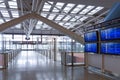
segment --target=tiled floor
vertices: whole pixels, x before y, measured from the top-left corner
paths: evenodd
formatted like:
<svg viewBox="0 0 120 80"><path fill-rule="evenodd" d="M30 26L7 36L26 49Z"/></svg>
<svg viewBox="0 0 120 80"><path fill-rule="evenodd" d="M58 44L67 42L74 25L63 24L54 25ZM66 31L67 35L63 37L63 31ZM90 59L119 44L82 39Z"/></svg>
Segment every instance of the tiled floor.
<svg viewBox="0 0 120 80"><path fill-rule="evenodd" d="M32 51L27 51L29 52L21 52L11 64L10 62L8 69L4 70L0 70L0 80L113 80L108 78L107 78L100 75L98 75L85 69L82 67L75 67L73 68L69 67L65 67L61 66L60 62L55 62L51 60L50 60L45 57L41 55L36 52Z"/></svg>

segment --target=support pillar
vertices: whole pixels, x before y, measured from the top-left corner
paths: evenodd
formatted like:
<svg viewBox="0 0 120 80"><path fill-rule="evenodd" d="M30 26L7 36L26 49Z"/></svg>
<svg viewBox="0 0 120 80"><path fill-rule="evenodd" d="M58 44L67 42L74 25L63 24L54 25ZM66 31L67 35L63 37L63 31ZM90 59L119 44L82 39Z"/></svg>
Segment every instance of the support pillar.
<svg viewBox="0 0 120 80"><path fill-rule="evenodd" d="M57 57L56 54L57 54L56 51L56 39L55 37L53 42L54 44L54 52L53 50L54 54L54 60L55 62L57 58L55 57Z"/></svg>

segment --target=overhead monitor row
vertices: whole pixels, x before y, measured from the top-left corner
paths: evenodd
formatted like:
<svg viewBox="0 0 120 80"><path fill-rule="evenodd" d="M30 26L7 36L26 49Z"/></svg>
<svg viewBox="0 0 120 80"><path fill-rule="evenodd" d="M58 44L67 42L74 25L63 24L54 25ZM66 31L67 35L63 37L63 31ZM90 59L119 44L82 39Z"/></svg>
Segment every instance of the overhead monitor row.
<svg viewBox="0 0 120 80"><path fill-rule="evenodd" d="M100 54L109 54L116 55L120 55L120 43L118 42L106 42L104 43L100 43L100 45L98 43L89 43L85 44L85 52L94 53L98 53L99 49L100 49ZM100 46L100 48L98 47Z"/></svg>
<svg viewBox="0 0 120 80"><path fill-rule="evenodd" d="M84 37L85 41L85 52L96 53L103 54L107 54L120 55L120 27L114 27L112 28L104 29L97 31L96 31L85 33Z"/></svg>
<svg viewBox="0 0 120 80"><path fill-rule="evenodd" d="M100 38L99 40L98 33L99 32L93 31L95 32L90 32L85 34L84 37L85 42L97 42L98 40L102 41L111 40L119 40L120 38L120 27L113 27L115 28L104 29L99 31L100 37Z"/></svg>

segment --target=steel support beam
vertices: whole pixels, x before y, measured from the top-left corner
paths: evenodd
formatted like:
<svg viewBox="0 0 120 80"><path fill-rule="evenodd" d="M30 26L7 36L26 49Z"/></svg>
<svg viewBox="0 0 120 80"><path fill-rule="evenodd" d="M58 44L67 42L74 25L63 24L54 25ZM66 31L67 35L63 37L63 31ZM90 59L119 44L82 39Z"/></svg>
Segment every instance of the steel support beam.
<svg viewBox="0 0 120 80"><path fill-rule="evenodd" d="M53 28L54 28L67 35L73 39L74 39L82 44L84 44L84 40L83 37L67 29L62 26L61 26L54 22L50 20L48 20L48 19L41 16L35 13L32 13L33 17L34 18L35 18L45 23Z"/></svg>
<svg viewBox="0 0 120 80"><path fill-rule="evenodd" d="M33 18L41 21L45 23L53 28L54 28L63 33L67 35L73 39L74 39L82 44L84 44L84 40L83 37L67 29L62 26L61 26L56 23L41 16L35 13L31 13L20 17L7 22L0 25L0 32L8 28L10 28L10 27L15 25L27 19Z"/></svg>
<svg viewBox="0 0 120 80"><path fill-rule="evenodd" d="M27 14L18 18L16 18L7 22L0 25L0 32L5 30L6 29L11 27L17 24L18 24L23 21L27 19L30 19L32 15L33 14Z"/></svg>

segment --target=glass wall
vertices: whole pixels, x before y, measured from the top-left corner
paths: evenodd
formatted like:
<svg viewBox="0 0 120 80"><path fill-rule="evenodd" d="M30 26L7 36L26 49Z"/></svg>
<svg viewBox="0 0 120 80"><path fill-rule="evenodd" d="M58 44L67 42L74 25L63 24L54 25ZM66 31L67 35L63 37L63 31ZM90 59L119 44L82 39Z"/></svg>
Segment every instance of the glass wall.
<svg viewBox="0 0 120 80"><path fill-rule="evenodd" d="M0 35L0 51L4 50L3 49L3 37L1 33Z"/></svg>
<svg viewBox="0 0 120 80"><path fill-rule="evenodd" d="M59 50L65 52L63 51L68 52L84 52L84 45L83 45L79 43L74 40L73 40L70 38L65 36L57 39L60 39L58 41L59 45L58 46Z"/></svg>

